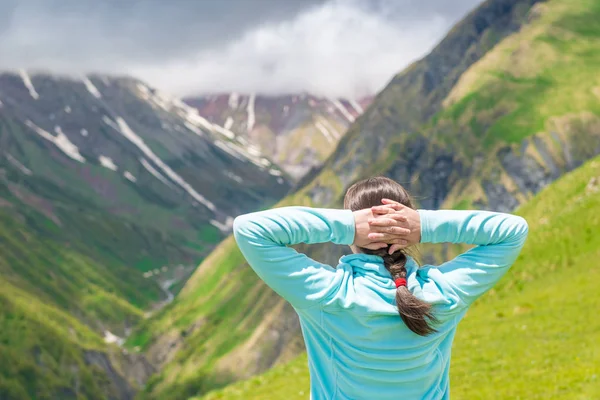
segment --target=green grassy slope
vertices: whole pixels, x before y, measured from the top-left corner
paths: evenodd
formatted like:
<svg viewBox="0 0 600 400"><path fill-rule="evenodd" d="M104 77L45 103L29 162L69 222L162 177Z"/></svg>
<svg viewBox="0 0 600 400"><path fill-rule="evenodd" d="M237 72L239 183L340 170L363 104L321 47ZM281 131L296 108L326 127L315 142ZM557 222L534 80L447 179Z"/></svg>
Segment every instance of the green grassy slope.
<svg viewBox="0 0 600 400"><path fill-rule="evenodd" d="M0 168L4 169L6 175L0 181L0 196L11 203L20 212L30 212L34 210L51 220L53 227L41 226L34 227L77 247L79 251L91 256L106 255L144 271L173 262L188 262L200 260L219 237L204 241L202 237L193 237L200 228L206 226L197 215L187 216L174 199L174 195L163 189L161 181L150 180L147 187L123 184L124 177L105 168L95 168L91 165L82 167L83 172L69 163L56 162L47 149L38 147L33 139L25 127L3 115L0 119L0 135L4 143L0 157ZM33 174L25 175L8 160L7 153L32 169ZM174 227L179 219L195 225L196 229L186 226ZM172 195L166 199L160 196L161 191ZM181 245L189 242L194 245L186 247Z"/></svg>
<svg viewBox="0 0 600 400"><path fill-rule="evenodd" d="M31 208L23 207L16 209L14 205L0 206L0 274L4 280L40 299L71 313L95 328L105 326L108 330L113 328L123 331L125 325L131 325L142 316L141 310L164 296L154 281L144 278L140 272L127 263L128 259L115 249L124 245L115 245L115 235L110 233L111 217L105 216L98 225L106 227L107 231L96 230L97 236L78 242L53 221ZM15 200L0 181L0 199L11 202ZM128 232L121 230L121 238L128 236ZM137 237L129 241L130 245L141 239ZM95 211L91 210L87 217L95 217Z"/></svg>
<svg viewBox="0 0 600 400"><path fill-rule="evenodd" d="M165 296L153 279L145 279L134 263L139 257L137 250L153 240L149 232L123 222L85 201L70 188L60 189L34 176L19 185L11 182L16 170L0 160L0 295L0 398L5 399L68 399L72 398L91 399L120 398L131 396L136 383L126 382L123 356L115 346L107 346L101 338L105 329L120 335L143 319L143 311ZM91 233L83 241L73 232L79 230L70 221ZM31 192L32 185L37 185L37 196ZM94 229L84 226L94 220ZM147 256L154 256L154 249ZM50 207L50 199L56 201Z"/></svg>
<svg viewBox="0 0 600 400"><path fill-rule="evenodd" d="M78 239L71 231L32 207L21 204L15 194L27 193L25 188L16 189L0 179L0 397L4 399L68 399L72 398L89 399L121 398L132 395L132 387L138 385L126 381L120 365L122 361L118 350L106 345L101 337L105 329L120 335L143 319L143 310L164 297L156 283L151 279L144 279L139 269L128 263L135 255L128 247L148 239L143 232L128 231L115 217L108 216L93 208L86 213L80 209L71 209L71 216L86 214L79 223L85 224L86 218L97 219L95 234L84 241ZM61 218L69 209L58 207L48 208ZM114 230L120 226L120 239L132 238L116 244ZM91 365L100 358L106 358L103 367ZM27 201L40 200L28 193ZM5 177L13 171L2 169ZM67 195L65 189L54 196Z"/></svg>
<svg viewBox="0 0 600 400"><path fill-rule="evenodd" d="M547 184L600 152L600 79L594 68L600 64L600 9L594 0L551 0L539 4L528 14L530 2L489 1L454 28L432 53L397 76L350 129L316 177L301 190L279 204L339 206L345 187L355 179L383 173L408 185L424 207L488 207L506 210L526 201ZM274 293L266 288L247 266L232 240L228 238L205 261L170 308L147 322L132 339L152 352L152 345L168 338L179 342L174 358L147 388L147 398L163 398L172 392L182 396L220 386L225 381L251 375L291 356L297 349L298 336L288 335L283 343L274 335L257 335L270 330L281 332L276 320L288 318L291 312ZM331 249L315 247L317 259L336 262ZM493 17L505 3L515 5L509 13ZM451 73L443 74L438 69L446 66ZM515 33L503 40L508 31ZM526 22L517 32L521 20Z"/></svg>
<svg viewBox="0 0 600 400"><path fill-rule="evenodd" d="M103 343L97 335L74 318L52 306L45 304L0 278L0 360L0 391L3 399L54 398L68 392L75 393L73 384L76 379L84 383L79 395L87 399L100 399L108 393L102 388L107 377L85 364L81 349L103 349ZM74 398L71 394L64 398Z"/></svg>
<svg viewBox="0 0 600 400"><path fill-rule="evenodd" d="M145 281L135 285L136 279L122 280L116 275L122 272L125 277L129 269L99 262L70 249L66 249L51 240L46 240L33 233L24 223L0 208L0 337L0 392L2 399L44 399L59 398L104 399L119 394L105 370L86 363L85 351L107 354L113 352L104 343L98 331L103 328L119 332L142 318L141 307L158 298L153 285ZM110 362L118 372L119 364L118 357Z"/></svg>
<svg viewBox="0 0 600 400"><path fill-rule="evenodd" d="M509 272L492 291L476 302L459 328L455 341L451 371L452 399L594 399L600 397L600 323L596 315L600 302L600 293L596 285L600 280L600 234L600 157L587 164L557 181L516 212L528 220L530 227L529 238L518 260ZM306 355L289 364L276 368L262 375L201 397L206 400L261 399L307 399L309 383Z"/></svg>

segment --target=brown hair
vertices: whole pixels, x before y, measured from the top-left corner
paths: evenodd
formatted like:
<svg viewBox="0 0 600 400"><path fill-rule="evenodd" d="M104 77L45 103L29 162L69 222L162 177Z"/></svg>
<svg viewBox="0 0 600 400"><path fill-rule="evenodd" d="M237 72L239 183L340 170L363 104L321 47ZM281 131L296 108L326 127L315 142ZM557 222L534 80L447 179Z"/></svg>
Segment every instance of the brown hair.
<svg viewBox="0 0 600 400"><path fill-rule="evenodd" d="M356 211L378 205L382 205L382 199L386 198L400 203L414 209L413 203L409 194L402 185L386 177L375 177L360 181L354 184L347 190L344 200L344 208ZM410 330L422 336L425 336L437 331L429 324L437 321L432 313L430 304L414 296L406 286L399 286L396 292L396 303L401 318ZM364 248L359 248L363 253L381 256L385 266L394 280L401 278L406 278L407 272L405 265L408 259L404 250L397 251L391 255L388 254L389 246L387 248L372 250Z"/></svg>

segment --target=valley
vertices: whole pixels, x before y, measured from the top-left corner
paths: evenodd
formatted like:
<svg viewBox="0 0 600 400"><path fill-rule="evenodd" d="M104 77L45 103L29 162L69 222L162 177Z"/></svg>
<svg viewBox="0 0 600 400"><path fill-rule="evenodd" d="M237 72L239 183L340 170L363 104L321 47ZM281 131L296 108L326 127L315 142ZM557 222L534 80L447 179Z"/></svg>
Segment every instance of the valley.
<svg viewBox="0 0 600 400"><path fill-rule="evenodd" d="M459 329L452 363L452 393L455 398L595 398L600 396L595 308L599 250L600 114L600 6L596 0L486 0L453 26L430 52L390 78L379 94L353 99L299 92L278 95L227 91L175 97L127 75L89 74L80 76L22 69L0 72L0 400L45 399L306 399L309 381L303 341L296 312L251 270L230 235L233 218L246 212L287 205L339 208L348 185L367 176L385 175L407 186L422 209L483 209L518 213L530 222L530 239L516 264L496 288L477 302ZM319 261L335 265L348 248L329 244L297 247ZM422 246L420 262L434 263L454 256L461 246Z"/></svg>

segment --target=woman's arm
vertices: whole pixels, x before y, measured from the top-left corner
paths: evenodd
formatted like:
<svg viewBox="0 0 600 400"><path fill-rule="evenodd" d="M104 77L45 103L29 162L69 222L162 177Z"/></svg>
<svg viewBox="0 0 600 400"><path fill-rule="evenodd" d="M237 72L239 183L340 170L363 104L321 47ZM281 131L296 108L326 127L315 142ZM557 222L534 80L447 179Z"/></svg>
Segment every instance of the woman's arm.
<svg viewBox="0 0 600 400"><path fill-rule="evenodd" d="M525 242L528 232L527 222L521 217L509 214L480 211L453 211L447 210L437 211L419 210L422 243L464 243L478 246L441 265L437 268L443 275L444 282L450 287L457 302L463 306L468 306L488 290L493 287L515 261Z"/></svg>
<svg viewBox="0 0 600 400"><path fill-rule="evenodd" d="M394 225L397 217L403 217L412 233L406 237L409 246L419 243L464 243L478 246L435 268L423 268L418 273L425 279L433 279L436 283L436 287L444 293L451 302L451 309L455 311L467 307L480 296L492 287L501 278L516 259L526 239L528 231L527 222L522 218L514 215L484 211L462 211L444 210L436 211L422 210L416 211L391 200L383 199L384 205L371 208L374 214L381 217L370 221L372 229L371 238L386 241L389 227ZM405 246L393 245L389 251L392 252Z"/></svg>
<svg viewBox="0 0 600 400"><path fill-rule="evenodd" d="M314 244L328 242L349 245L356 241L361 245L367 245L369 229L368 218L373 216L370 210L354 212L347 210L322 209L303 207L285 207L238 216L234 222L234 235L240 249L250 265L264 282L296 307L301 308L311 306L325 298L339 284L342 277L341 272L328 265L320 263L286 246L302 243Z"/></svg>

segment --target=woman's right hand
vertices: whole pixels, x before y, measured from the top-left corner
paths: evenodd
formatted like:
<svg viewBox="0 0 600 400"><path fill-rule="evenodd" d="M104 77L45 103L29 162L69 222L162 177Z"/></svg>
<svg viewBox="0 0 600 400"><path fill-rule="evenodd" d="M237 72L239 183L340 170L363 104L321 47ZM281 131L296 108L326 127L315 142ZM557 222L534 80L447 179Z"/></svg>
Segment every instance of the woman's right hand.
<svg viewBox="0 0 600 400"><path fill-rule="evenodd" d="M420 215L417 211L400 203L387 199L382 199L383 206L375 206L371 208L374 218L369 220L370 232L367 238L381 242L391 244L388 252L391 254L401 249L420 243L421 239L421 232ZM395 240L398 235L394 233L400 226L405 229L409 229L410 233L404 235L405 244L398 244Z"/></svg>

